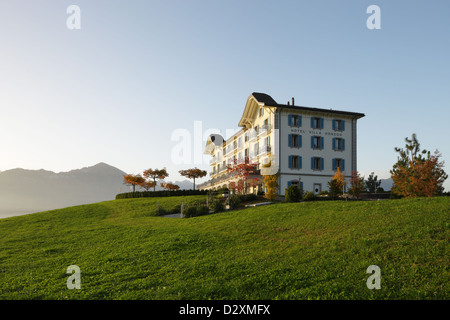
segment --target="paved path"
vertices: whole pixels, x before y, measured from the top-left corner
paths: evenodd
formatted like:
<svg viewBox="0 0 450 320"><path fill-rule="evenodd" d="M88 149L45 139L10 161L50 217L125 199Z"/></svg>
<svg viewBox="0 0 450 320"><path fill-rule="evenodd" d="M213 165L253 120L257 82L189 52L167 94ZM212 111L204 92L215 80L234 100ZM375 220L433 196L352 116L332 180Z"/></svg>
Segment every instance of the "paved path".
<svg viewBox="0 0 450 320"><path fill-rule="evenodd" d="M177 214L171 214L165 215L162 217L177 218L181 218L181 213L175 213Z"/></svg>

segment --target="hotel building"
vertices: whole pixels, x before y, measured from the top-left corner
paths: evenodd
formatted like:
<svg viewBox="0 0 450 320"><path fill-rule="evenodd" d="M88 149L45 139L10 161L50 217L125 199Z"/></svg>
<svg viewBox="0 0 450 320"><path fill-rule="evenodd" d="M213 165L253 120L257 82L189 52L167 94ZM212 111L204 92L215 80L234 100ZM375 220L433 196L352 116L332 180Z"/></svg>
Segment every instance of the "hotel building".
<svg viewBox="0 0 450 320"><path fill-rule="evenodd" d="M317 194L323 190L328 190L328 183L339 166L344 173L347 179L351 178L351 172L357 169L357 120L365 116L361 113L336 110L296 106L294 99L286 104L278 104L270 95L254 92L248 97L243 114L238 124L242 129L225 141L222 136L216 134L210 135L207 141L204 153L211 156L210 164L211 168L210 173L211 179L198 187L202 189L210 189L214 190L224 187L229 187L238 179L227 171L228 166L247 160L258 165L258 170L250 177L259 182L246 191L250 192L264 190L263 175L269 175L278 174L279 194L284 195L285 189L291 185L300 183L304 191L312 191Z"/></svg>

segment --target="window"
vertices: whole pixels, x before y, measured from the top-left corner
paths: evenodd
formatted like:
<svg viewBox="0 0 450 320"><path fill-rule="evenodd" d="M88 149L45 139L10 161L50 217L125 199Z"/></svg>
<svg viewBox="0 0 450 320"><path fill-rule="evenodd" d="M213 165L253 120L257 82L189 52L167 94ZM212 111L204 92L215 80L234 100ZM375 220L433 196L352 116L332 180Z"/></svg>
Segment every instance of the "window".
<svg viewBox="0 0 450 320"><path fill-rule="evenodd" d="M323 129L324 125L324 119L319 117L311 117L311 128L316 129Z"/></svg>
<svg viewBox="0 0 450 320"><path fill-rule="evenodd" d="M247 147L244 151L244 157L245 159L249 158L249 150Z"/></svg>
<svg viewBox="0 0 450 320"><path fill-rule="evenodd" d="M270 141L270 137L266 137L264 140L265 144L264 146L265 150L264 151L270 152L271 150Z"/></svg>
<svg viewBox="0 0 450 320"><path fill-rule="evenodd" d="M302 167L302 157L300 156L293 155L289 156L289 168L294 169L301 169Z"/></svg>
<svg viewBox="0 0 450 320"><path fill-rule="evenodd" d="M314 149L323 149L324 147L324 138L319 136L311 136L311 148Z"/></svg>
<svg viewBox="0 0 450 320"><path fill-rule="evenodd" d="M289 114L288 117L288 125L292 127L300 127L302 124L301 125L302 119L301 115L297 115Z"/></svg>
<svg viewBox="0 0 450 320"><path fill-rule="evenodd" d="M324 170L324 159L320 157L312 157L311 160L311 169L314 170Z"/></svg>
<svg viewBox="0 0 450 320"><path fill-rule="evenodd" d="M344 131L345 129L345 121L343 120L338 119L334 119L333 122L333 130L340 131Z"/></svg>
<svg viewBox="0 0 450 320"><path fill-rule="evenodd" d="M336 168L340 168L341 171L345 171L345 160L340 158L334 158L332 161L332 167L335 172L338 169Z"/></svg>
<svg viewBox="0 0 450 320"><path fill-rule="evenodd" d="M270 129L269 124L269 120L267 119L264 120L263 128L264 130L269 131Z"/></svg>
<svg viewBox="0 0 450 320"><path fill-rule="evenodd" d="M289 134L288 139L288 146L291 147L300 148L302 145L302 136L297 134Z"/></svg>
<svg viewBox="0 0 450 320"><path fill-rule="evenodd" d="M341 138L333 138L333 150L340 151L344 151L345 149L345 139Z"/></svg>
<svg viewBox="0 0 450 320"><path fill-rule="evenodd" d="M261 107L259 110L259 117L262 117L264 114L264 109Z"/></svg>

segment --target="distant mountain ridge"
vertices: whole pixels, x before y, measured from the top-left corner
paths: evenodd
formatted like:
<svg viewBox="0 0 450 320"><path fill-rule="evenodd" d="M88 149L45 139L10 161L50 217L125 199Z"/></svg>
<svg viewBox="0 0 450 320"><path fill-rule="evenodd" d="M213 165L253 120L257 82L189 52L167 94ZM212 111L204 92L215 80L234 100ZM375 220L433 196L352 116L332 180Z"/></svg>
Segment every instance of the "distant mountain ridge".
<svg viewBox="0 0 450 320"><path fill-rule="evenodd" d="M59 173L42 169L38 170L31 170L18 168L0 172L0 218L73 206L111 200L119 193L131 191L130 187L123 184L123 176L128 173L105 163L101 162L96 165ZM171 182L180 185L180 189L191 189L193 185L189 180ZM158 184L156 190L162 189Z"/></svg>
<svg viewBox="0 0 450 320"><path fill-rule="evenodd" d="M126 173L112 166L103 163L99 163L93 166L59 173L46 170L30 170L18 168L0 172L0 218L3 217L60 208L76 205L86 204L114 199L115 195L127 188L122 183L123 177Z"/></svg>

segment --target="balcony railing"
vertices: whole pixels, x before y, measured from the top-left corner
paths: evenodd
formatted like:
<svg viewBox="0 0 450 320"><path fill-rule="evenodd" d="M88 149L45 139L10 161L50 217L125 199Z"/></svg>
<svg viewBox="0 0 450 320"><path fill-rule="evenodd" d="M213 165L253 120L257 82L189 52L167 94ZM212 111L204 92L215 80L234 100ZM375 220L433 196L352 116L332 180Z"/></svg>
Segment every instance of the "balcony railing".
<svg viewBox="0 0 450 320"><path fill-rule="evenodd" d="M270 133L271 129L270 125L264 125L260 127L258 134L258 136L266 133Z"/></svg>
<svg viewBox="0 0 450 320"><path fill-rule="evenodd" d="M258 155L262 155L267 153L270 152L271 152L271 146L269 146L265 145L265 146L260 147L258 151L259 151Z"/></svg>

